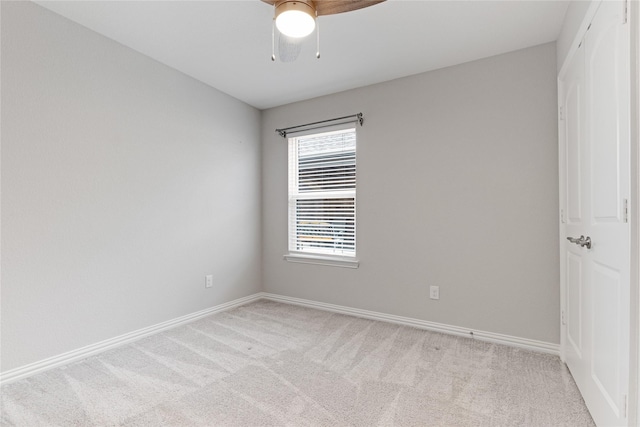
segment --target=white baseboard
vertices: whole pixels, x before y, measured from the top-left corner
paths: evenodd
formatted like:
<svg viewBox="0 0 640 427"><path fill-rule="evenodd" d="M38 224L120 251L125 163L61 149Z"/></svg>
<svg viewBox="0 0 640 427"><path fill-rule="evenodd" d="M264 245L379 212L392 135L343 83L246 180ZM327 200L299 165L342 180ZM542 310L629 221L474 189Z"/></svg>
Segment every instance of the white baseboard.
<svg viewBox="0 0 640 427"><path fill-rule="evenodd" d="M87 346L49 358L4 372L0 373L0 385L15 381L67 364L143 338L165 330L170 329L183 324L188 323L209 315L234 308L258 300L262 298L262 293L257 293L252 295L221 304L213 307L141 329Z"/></svg>
<svg viewBox="0 0 640 427"><path fill-rule="evenodd" d="M560 346L556 344L484 331L472 330L466 328L394 315L313 301L304 299L290 297L263 292L260 296L264 299L291 304L292 304L375 320L394 323L442 333L476 339L488 342L510 346L559 356L560 352Z"/></svg>
<svg viewBox="0 0 640 427"><path fill-rule="evenodd" d="M559 355L559 345L550 343L483 331L474 330L438 323L366 310L267 293L261 292L235 300L135 331L106 340L49 358L4 372L0 373L0 385L16 381L108 350L140 339L196 320L215 313L227 310L262 299L297 305L349 315L424 329L458 336L471 337L484 341L555 355Z"/></svg>

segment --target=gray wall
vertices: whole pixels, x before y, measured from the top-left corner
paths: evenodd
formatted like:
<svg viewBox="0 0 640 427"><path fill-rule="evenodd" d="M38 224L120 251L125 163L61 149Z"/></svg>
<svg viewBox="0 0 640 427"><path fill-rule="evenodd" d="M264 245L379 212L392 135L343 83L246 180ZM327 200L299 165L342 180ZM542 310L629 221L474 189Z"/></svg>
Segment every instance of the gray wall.
<svg viewBox="0 0 640 427"><path fill-rule="evenodd" d="M2 161L2 307L2 372L7 370L260 291L260 111L33 4L2 1ZM204 289L204 274L214 274L214 289Z"/></svg>
<svg viewBox="0 0 640 427"><path fill-rule="evenodd" d="M556 46L552 43L465 64L263 111L263 284L267 292L376 311L559 344L558 183L557 157ZM365 113L365 125L358 129L358 167L357 223L359 270L289 263L282 259L287 250L287 143L273 131L277 128L360 112ZM429 285L440 285L440 301L428 299Z"/></svg>
<svg viewBox="0 0 640 427"><path fill-rule="evenodd" d="M264 111L260 135L260 111L29 2L2 2L1 218L2 372L250 294L260 290L534 339L558 343L557 167L555 45L549 44L407 78ZM359 112L365 113L366 125L359 129L358 188L358 270L287 263L281 259L286 250L286 143L272 131L279 127ZM428 285L441 286L441 301L428 300ZM204 289L204 274L214 274L214 289Z"/></svg>

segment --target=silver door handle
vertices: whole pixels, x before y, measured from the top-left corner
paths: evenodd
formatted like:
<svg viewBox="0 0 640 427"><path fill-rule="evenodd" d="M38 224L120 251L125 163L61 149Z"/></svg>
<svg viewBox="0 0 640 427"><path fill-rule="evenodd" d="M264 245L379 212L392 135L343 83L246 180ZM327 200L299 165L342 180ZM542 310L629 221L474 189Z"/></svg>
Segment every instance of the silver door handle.
<svg viewBox="0 0 640 427"><path fill-rule="evenodd" d="M567 237L567 241L568 240L572 243L578 244L582 247L586 247L587 249L591 249L591 239L588 235L585 239L585 235L581 235L579 238Z"/></svg>

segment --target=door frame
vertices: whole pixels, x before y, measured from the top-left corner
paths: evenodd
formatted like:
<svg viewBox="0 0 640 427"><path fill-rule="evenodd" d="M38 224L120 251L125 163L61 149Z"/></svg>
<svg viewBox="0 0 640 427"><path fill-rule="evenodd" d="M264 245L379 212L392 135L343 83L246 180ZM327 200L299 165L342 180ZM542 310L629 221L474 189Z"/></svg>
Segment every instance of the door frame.
<svg viewBox="0 0 640 427"><path fill-rule="evenodd" d="M631 100L630 111L630 196L629 206L630 242L630 318L629 332L630 336L629 349L629 389L627 415L628 425L640 425L640 262L640 193L640 28L640 2L627 0L630 29ZM602 0L593 0L589 6L575 36L558 74L557 84L558 90L558 106L562 105L562 96L564 89L561 79L565 74L572 58L580 45L590 24L594 17ZM566 313L566 282L565 259L562 224L564 213L559 211L560 263L560 324L561 330L560 357L562 361L566 362L566 327L563 314ZM561 207L564 195L563 183L564 161L564 134L560 125L560 115L563 113L559 111L559 194Z"/></svg>
<svg viewBox="0 0 640 427"><path fill-rule="evenodd" d="M630 324L631 339L630 344L631 353L630 358L630 364L629 417L631 425L638 425L640 421L640 214L640 77L640 3L636 1L629 1L630 36L631 56L630 61L631 77L630 146L630 174L631 178L630 187L630 195L636 199L630 202L631 250L630 295L631 299Z"/></svg>

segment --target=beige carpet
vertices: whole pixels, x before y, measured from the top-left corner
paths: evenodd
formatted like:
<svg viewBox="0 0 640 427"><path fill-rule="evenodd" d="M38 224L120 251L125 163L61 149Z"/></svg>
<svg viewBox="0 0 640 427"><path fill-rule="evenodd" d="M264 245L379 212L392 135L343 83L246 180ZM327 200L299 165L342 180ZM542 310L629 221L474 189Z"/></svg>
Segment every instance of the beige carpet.
<svg viewBox="0 0 640 427"><path fill-rule="evenodd" d="M257 302L220 313L67 366L49 371L2 387L2 425L18 426L287 426L589 426L593 423L567 370L557 357L395 325L267 301Z"/></svg>

